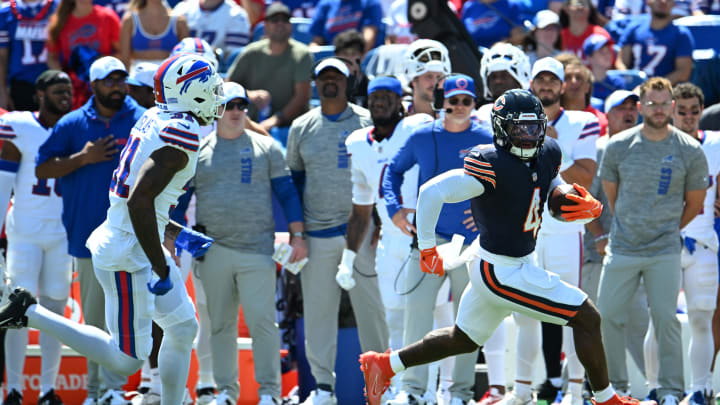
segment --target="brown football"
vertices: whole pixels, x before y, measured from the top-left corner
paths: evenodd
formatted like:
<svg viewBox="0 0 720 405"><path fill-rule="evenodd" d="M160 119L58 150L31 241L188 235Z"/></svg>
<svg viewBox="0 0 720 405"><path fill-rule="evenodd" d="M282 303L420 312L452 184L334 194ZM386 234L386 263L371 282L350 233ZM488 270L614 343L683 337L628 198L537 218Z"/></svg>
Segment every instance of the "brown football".
<svg viewBox="0 0 720 405"><path fill-rule="evenodd" d="M567 198L567 194L580 195L574 187L570 184L564 184L553 189L549 198L548 199L548 206L551 216L560 221L566 221L561 217L562 212L560 207L564 205L576 205L577 203Z"/></svg>

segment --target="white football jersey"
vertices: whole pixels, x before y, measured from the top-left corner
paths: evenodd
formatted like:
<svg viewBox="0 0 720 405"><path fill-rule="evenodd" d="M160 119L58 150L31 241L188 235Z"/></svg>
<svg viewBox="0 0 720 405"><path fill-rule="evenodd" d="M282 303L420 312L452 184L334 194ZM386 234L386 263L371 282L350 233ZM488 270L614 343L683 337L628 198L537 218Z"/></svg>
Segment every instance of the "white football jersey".
<svg viewBox="0 0 720 405"><path fill-rule="evenodd" d="M589 159L595 161L597 156L596 147L596 142L600 134L600 126L596 116L587 112L562 110L560 114L555 120L548 122L548 126L554 127L558 136L556 140L562 149L562 161L560 169L560 174L573 165L576 160ZM556 220L550 214L546 203L542 216L542 224L539 233L571 233L584 231L584 225L576 223L567 223Z"/></svg>
<svg viewBox="0 0 720 405"><path fill-rule="evenodd" d="M214 49L221 49L226 52L245 46L250 41L250 22L246 11L231 0L226 0L213 10L205 10L200 7L198 0L185 0L176 5L173 11L173 15L180 15L185 17L190 31L190 36L205 39Z"/></svg>
<svg viewBox="0 0 720 405"><path fill-rule="evenodd" d="M399 122L391 136L378 142L371 136L375 127L372 126L356 130L347 137L346 142L347 151L351 156L351 174L353 185L353 203L357 205L368 205L377 204L377 211L383 226L383 236L388 234L403 235L388 216L380 185L384 172L392 159L406 142L412 132L420 125L432 121L432 116L425 114L416 114L405 118ZM416 204L418 185L418 167L416 165L404 174L404 179L401 189L404 207L414 208Z"/></svg>
<svg viewBox="0 0 720 405"><path fill-rule="evenodd" d="M718 248L718 238L714 228L714 204L716 199L717 189L717 177L720 173L720 131L699 131L702 147L707 160L709 171L710 186L707 190L702 211L682 230L682 235L694 238L717 252Z"/></svg>
<svg viewBox="0 0 720 405"><path fill-rule="evenodd" d="M62 202L60 186L57 179L38 179L35 175L35 161L39 148L47 139L50 135L52 128L45 128L39 121L35 112L23 111L6 113L0 119L0 138L10 141L21 151L22 157L13 187L14 191L12 201L13 207L7 219L8 232L18 231L23 234L31 233L49 219L57 221L57 233L64 234L64 229L61 222L62 208Z"/></svg>
<svg viewBox="0 0 720 405"><path fill-rule="evenodd" d="M174 175L171 181L155 199L155 208L158 224L158 231L162 236L169 219L170 208L175 205L195 173L198 155L200 126L194 118L186 113L164 112L154 107L145 112L132 129L126 145L120 156L120 162L113 174L110 187L110 205L106 222L112 228L120 229L128 233L134 233L127 206L128 195L137 178L140 169L154 151L167 146L173 147L185 153L189 159L186 166Z"/></svg>

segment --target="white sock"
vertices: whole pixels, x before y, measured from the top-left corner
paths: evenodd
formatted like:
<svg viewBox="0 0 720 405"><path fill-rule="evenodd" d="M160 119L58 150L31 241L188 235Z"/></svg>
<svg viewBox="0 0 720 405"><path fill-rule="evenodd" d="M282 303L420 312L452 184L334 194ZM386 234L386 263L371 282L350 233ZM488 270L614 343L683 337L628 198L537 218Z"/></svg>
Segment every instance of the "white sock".
<svg viewBox="0 0 720 405"><path fill-rule="evenodd" d="M151 376L151 380L149 386L152 392L159 393L161 392L161 383L160 372L158 368L151 368L150 371Z"/></svg>
<svg viewBox="0 0 720 405"><path fill-rule="evenodd" d="M599 391L593 391L594 396L597 403L602 403L607 401L611 399L615 394L615 392L611 384L604 389Z"/></svg>
<svg viewBox="0 0 720 405"><path fill-rule="evenodd" d="M515 396L522 400L527 400L531 398L532 394L532 389L530 384L522 383L515 380L515 385L513 389Z"/></svg>
<svg viewBox="0 0 720 405"><path fill-rule="evenodd" d="M562 383L562 377L552 377L554 378L550 378L549 380L554 387L559 388L561 387Z"/></svg>
<svg viewBox="0 0 720 405"><path fill-rule="evenodd" d="M487 366L488 386L506 386L505 363L506 335L506 328L504 320L493 333L483 346L483 351Z"/></svg>
<svg viewBox="0 0 720 405"><path fill-rule="evenodd" d="M139 386L139 388L149 388L151 380L150 367L149 359L145 359L141 370L141 380Z"/></svg>
<svg viewBox="0 0 720 405"><path fill-rule="evenodd" d="M689 358L691 366L692 384L692 392L701 391L702 393L712 378L710 371L713 356L714 346L712 332L712 311L698 310L688 310L688 316L689 324L691 328L691 339L689 347Z"/></svg>
<svg viewBox="0 0 720 405"><path fill-rule="evenodd" d="M28 329L8 329L6 332L4 347L5 353L5 361L7 376L7 387L8 392L13 389L22 394L22 380L24 364L28 342Z"/></svg>
<svg viewBox="0 0 720 405"><path fill-rule="evenodd" d="M170 404L181 404L184 396L184 392L190 366L191 354L193 343L193 339L197 332L198 326L194 318L171 326L164 329L164 337L160 349L158 358L159 372L162 383L161 392L162 403Z"/></svg>
<svg viewBox="0 0 720 405"><path fill-rule="evenodd" d="M522 314L514 313L514 319L517 325L517 347L516 362L515 381L532 381L532 373L535 360L540 352L541 344L541 325L539 321Z"/></svg>
<svg viewBox="0 0 720 405"><path fill-rule="evenodd" d="M62 343L46 333L41 332L39 335L39 342L41 350L41 392L46 393L55 387L55 383L60 370ZM42 306L63 317L67 299L57 300L47 297L40 296L39 301Z"/></svg>
<svg viewBox="0 0 720 405"><path fill-rule="evenodd" d="M404 364L402 362L399 356L399 352L397 351L392 351L389 357L392 370L396 373L404 371L406 368Z"/></svg>
<svg viewBox="0 0 720 405"><path fill-rule="evenodd" d="M567 390L570 395L574 398L578 398L582 397L582 393L583 385L582 383L570 382L568 382L568 388Z"/></svg>

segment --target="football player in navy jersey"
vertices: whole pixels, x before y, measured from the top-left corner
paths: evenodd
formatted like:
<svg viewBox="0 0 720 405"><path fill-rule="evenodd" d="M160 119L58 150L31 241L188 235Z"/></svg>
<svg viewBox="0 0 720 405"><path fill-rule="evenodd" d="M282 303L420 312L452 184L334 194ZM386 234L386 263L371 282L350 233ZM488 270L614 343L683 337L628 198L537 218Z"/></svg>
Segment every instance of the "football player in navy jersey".
<svg viewBox="0 0 720 405"><path fill-rule="evenodd" d="M540 101L527 90L514 89L506 92L496 100L492 114L494 144L475 147L464 160L464 169L451 170L430 180L421 187L417 207L417 228L418 244L421 251L421 271L444 276L443 260L436 251L435 226L444 203L455 203L470 199L474 219L479 231L479 242L470 271L470 286L461 297L456 324L452 327L432 331L421 340L396 351L384 353L366 352L359 357L364 374L369 405L377 405L392 375L409 367L428 363L450 356L474 351L485 342L502 320L512 312L519 312L540 320L573 327L577 352L586 369L593 389L595 404L618 405L636 402L628 398L620 398L609 383L607 367L600 331L600 314L584 292L560 280L558 276L534 265L533 254L544 202L551 191L563 183L558 173L561 162L561 150L553 139L545 140L546 118ZM574 184L578 195L565 194L574 203L561 206L564 221L588 222L600 215L603 206L582 187Z"/></svg>

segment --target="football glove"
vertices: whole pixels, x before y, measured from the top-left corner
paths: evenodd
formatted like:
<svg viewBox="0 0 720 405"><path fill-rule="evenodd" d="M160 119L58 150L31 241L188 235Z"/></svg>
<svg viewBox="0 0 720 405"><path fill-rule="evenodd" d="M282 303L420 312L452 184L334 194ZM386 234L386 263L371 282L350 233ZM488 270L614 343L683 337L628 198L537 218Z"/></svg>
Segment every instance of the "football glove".
<svg viewBox="0 0 720 405"><path fill-rule="evenodd" d="M204 255L214 241L214 239L204 234L185 227L182 230L178 235L175 241L175 248L185 250L191 254L193 258L196 258Z"/></svg>
<svg viewBox="0 0 720 405"><path fill-rule="evenodd" d="M421 250L420 267L422 272L432 274L438 275L440 277L444 276L445 272L442 259L438 253L436 247Z"/></svg>
<svg viewBox="0 0 720 405"><path fill-rule="evenodd" d="M685 246L690 254L692 255L696 249L696 239L689 237L684 237L683 240Z"/></svg>
<svg viewBox="0 0 720 405"><path fill-rule="evenodd" d="M581 221L585 223L589 222L601 215L603 207L603 205L596 199L583 187L573 182L573 187L577 190L580 195L579 196L569 193L564 196L570 200L577 203L574 205L563 205L560 207L562 212L561 216L568 222L575 221Z"/></svg>
<svg viewBox="0 0 720 405"><path fill-rule="evenodd" d="M348 249L344 249L343 252L341 261L338 266L338 270L335 277L338 284L345 290L350 290L355 286L356 282L352 276L355 257L356 257L356 253Z"/></svg>
<svg viewBox="0 0 720 405"><path fill-rule="evenodd" d="M164 295L173 288L173 284L170 277L170 270L168 266L168 273L165 279L158 279L153 285L152 281L148 282L147 286L150 292L155 295Z"/></svg>

